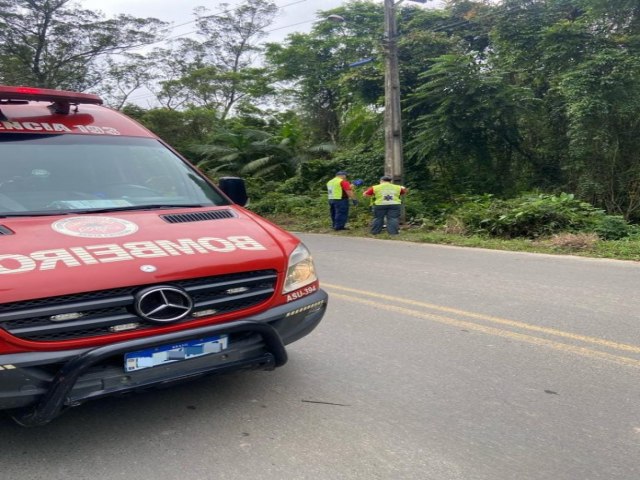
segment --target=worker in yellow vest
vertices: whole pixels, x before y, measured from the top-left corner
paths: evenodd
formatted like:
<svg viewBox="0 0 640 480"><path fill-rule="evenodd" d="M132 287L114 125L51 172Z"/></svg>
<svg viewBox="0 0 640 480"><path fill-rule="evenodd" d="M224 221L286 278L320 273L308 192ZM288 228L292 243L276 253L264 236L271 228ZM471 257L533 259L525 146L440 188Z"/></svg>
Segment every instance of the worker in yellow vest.
<svg viewBox="0 0 640 480"><path fill-rule="evenodd" d="M354 206L358 205L358 201L350 183L346 180L348 173L345 171L338 171L333 179L327 182L328 199L330 208L330 215L332 223L332 228L337 231L344 230L349 230L346 226L349 210L349 199Z"/></svg>
<svg viewBox="0 0 640 480"><path fill-rule="evenodd" d="M376 235L381 232L386 218L387 232L391 235L397 235L399 232L399 220L401 213L401 209L402 197L408 192L405 187L393 184L390 176L386 175L380 178L380 183L367 189L363 194L364 196L371 197L373 201L373 213L374 217L371 227L371 234Z"/></svg>

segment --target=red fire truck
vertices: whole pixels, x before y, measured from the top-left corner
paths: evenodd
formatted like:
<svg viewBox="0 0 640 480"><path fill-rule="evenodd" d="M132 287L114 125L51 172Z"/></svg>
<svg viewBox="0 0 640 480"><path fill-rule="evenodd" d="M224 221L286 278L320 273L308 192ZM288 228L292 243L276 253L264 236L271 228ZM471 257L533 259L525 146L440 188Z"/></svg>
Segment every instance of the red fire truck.
<svg viewBox="0 0 640 480"><path fill-rule="evenodd" d="M67 408L100 397L151 388L212 374L243 369L273 369L287 362L286 345L310 333L324 317L328 296L319 286L311 254L298 238L242 207L248 199L241 178L222 178L217 186L156 135L123 114L103 106L99 96L38 88L0 86L0 407L25 427L46 424Z"/></svg>

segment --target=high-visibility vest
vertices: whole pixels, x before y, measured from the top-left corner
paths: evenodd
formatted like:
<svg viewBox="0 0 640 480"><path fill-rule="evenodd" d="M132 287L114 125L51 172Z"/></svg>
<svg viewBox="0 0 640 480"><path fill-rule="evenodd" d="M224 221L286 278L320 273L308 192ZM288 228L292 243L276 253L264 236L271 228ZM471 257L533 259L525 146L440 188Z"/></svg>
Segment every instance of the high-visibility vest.
<svg viewBox="0 0 640 480"><path fill-rule="evenodd" d="M392 205L401 204L400 194L403 187L390 183L383 183L378 185L373 186L374 198L374 205Z"/></svg>
<svg viewBox="0 0 640 480"><path fill-rule="evenodd" d="M329 200L342 199L343 197L343 190L341 184L343 179L339 177L336 177L331 180L327 182L328 198Z"/></svg>

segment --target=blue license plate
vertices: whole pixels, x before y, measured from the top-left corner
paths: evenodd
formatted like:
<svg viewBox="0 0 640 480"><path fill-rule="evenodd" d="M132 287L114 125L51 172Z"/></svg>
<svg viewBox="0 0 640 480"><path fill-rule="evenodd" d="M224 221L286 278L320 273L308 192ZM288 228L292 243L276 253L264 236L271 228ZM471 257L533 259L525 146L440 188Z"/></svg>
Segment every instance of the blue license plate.
<svg viewBox="0 0 640 480"><path fill-rule="evenodd" d="M228 338L226 334L217 336L198 339L178 344L165 345L138 351L126 353L124 357L124 366L125 372L131 372L143 369L190 359L214 353L218 353L227 348L228 342Z"/></svg>

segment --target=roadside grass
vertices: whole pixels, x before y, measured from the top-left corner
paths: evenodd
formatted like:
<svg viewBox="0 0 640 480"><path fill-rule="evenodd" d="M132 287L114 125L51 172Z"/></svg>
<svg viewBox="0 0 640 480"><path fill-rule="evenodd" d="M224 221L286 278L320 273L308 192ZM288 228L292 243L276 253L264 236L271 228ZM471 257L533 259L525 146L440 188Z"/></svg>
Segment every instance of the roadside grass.
<svg viewBox="0 0 640 480"><path fill-rule="evenodd" d="M461 233L450 233L451 229L415 227L408 225L402 226L400 234L394 237L384 233L374 236L369 233L370 214L357 212L351 214L348 231L335 232L329 227L328 212L313 212L317 214L297 217L285 214L265 215L269 220L290 231L305 233L316 233L375 238L413 242L499 250L562 255L571 255L596 258L604 258L634 261L640 261L640 238L627 238L620 240L603 240L593 233L565 233L533 240L521 238L505 239L479 235L469 235Z"/></svg>

